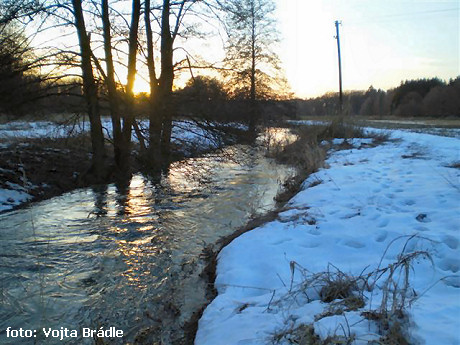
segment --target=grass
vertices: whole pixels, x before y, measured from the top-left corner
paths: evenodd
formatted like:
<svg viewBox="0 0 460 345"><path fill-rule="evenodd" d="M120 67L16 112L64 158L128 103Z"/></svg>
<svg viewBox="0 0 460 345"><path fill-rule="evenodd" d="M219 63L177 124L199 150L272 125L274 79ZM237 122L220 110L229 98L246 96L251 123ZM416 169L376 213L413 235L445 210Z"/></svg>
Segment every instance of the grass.
<svg viewBox="0 0 460 345"><path fill-rule="evenodd" d="M364 116L354 115L345 119L347 120L351 119L355 122L364 126L372 125L373 126L379 125L383 128L413 128L414 126L425 127L430 126L452 128L460 128L460 119L457 117L404 117L391 115L385 116ZM333 121L336 116L302 116L300 120L323 121Z"/></svg>
<svg viewBox="0 0 460 345"><path fill-rule="evenodd" d="M321 345L321 340L318 335L316 335L314 331L314 326L310 325L301 324L296 327L292 326L282 330L273 335L272 343L277 344L286 342L290 344L309 345Z"/></svg>
<svg viewBox="0 0 460 345"><path fill-rule="evenodd" d="M422 259L432 261L430 252L423 250L406 252L409 242L416 240L430 240L417 236L401 236L389 243L382 256L377 268L367 274L364 269L359 275L349 274L330 264L324 272L312 273L295 262L290 262L292 278L295 272L300 272L302 278L299 284L292 286L292 280L288 293L272 304L299 303L302 297L308 303L314 300L319 300L327 305L320 314L314 316L315 322L334 315L343 315L345 322L336 332L322 339L315 333L314 324L304 324L296 325L291 322L287 322L287 326L271 335L271 342L275 344L283 343L320 345L333 344L350 344L356 339L356 335L352 333L345 314L351 311L360 312L362 318L376 325L379 333L379 338L371 341L370 344L401 345L410 344L405 329L408 323L408 309L412 303L422 295L417 295L410 283L410 275L416 262ZM394 261L381 268L382 261L390 247L397 241L402 239L406 240L402 249ZM381 298L377 306L373 308L373 297L377 287L381 292Z"/></svg>
<svg viewBox="0 0 460 345"><path fill-rule="evenodd" d="M275 198L276 203L282 204L288 201L294 195L300 191L302 183L308 176L317 171L324 166L327 155L327 151L331 146L330 142L336 138L341 138L345 139L343 143L335 147L335 149L349 149L353 147L347 140L354 138L372 138L372 146L380 145L389 140L388 136L385 132L370 133L366 133L362 128L351 122L346 122L336 119L328 123L304 126L302 125L291 126L291 132L297 140L284 142L282 141L268 140L269 145L266 152L267 156L274 158L279 163L289 165L295 167L295 172L289 177L281 182L280 190Z"/></svg>
<svg viewBox="0 0 460 345"><path fill-rule="evenodd" d="M457 161L453 162L449 165L448 166L448 167L456 169L460 169L460 161Z"/></svg>

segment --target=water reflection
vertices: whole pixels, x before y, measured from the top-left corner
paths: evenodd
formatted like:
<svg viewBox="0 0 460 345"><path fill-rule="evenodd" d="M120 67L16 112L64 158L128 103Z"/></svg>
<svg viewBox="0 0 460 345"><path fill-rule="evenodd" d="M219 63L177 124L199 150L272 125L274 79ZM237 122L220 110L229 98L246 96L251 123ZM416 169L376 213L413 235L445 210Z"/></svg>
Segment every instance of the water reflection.
<svg viewBox="0 0 460 345"><path fill-rule="evenodd" d="M33 205L28 208L0 215L0 331L9 327L35 329L46 327L77 329L83 327L114 326L125 331L124 342L132 341L135 334L145 327L152 327L171 305L165 305L173 290L179 294L180 288L199 291L198 284L182 286L190 274L198 268L197 258L206 243L212 243L245 223L253 212L262 212L272 206L278 183L288 173L287 169L265 159L260 153L241 147L236 147L220 156L210 156L173 164L168 174L159 181L135 174L128 184L121 183L79 190ZM15 344L4 333L0 333L0 343ZM36 339L38 344L53 344L42 336ZM182 304L189 303L194 299L182 297ZM234 160L224 159L225 155L232 156ZM75 343L86 344L82 338Z"/></svg>
<svg viewBox="0 0 460 345"><path fill-rule="evenodd" d="M108 185L97 185L99 186L95 186L91 187L94 195L95 196L95 200L94 205L95 205L93 213L98 216L102 216L107 214L108 210L107 209L107 199Z"/></svg>

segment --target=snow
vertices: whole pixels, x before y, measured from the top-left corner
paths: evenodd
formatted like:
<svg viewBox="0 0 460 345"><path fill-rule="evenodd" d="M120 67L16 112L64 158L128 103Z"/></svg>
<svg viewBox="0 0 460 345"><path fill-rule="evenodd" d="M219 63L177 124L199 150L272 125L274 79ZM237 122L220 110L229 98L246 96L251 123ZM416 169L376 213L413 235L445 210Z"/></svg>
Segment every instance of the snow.
<svg viewBox="0 0 460 345"><path fill-rule="evenodd" d="M378 280L372 291L362 290L365 303L363 307L336 315L325 314L332 306L320 300L319 292L321 287L304 284L315 275L328 271L334 275L343 274L356 277L387 267L405 254L422 253L412 262L409 277L410 286L405 307L407 318L403 323L409 342L417 344L460 344L460 258L459 251L460 237L459 168L448 167L459 162L459 139L397 130L390 132L394 141L376 147L360 146L360 139L353 139L354 149L333 152L327 162L328 167L310 176L303 184L304 189L292 199L277 219L240 236L221 251L218 258L217 275L215 286L219 294L206 309L200 321L195 345L234 344L265 344L274 343L275 334L280 344L289 344L288 337L281 337L303 324L313 325L315 332L323 339L329 336L355 336L353 344L365 344L380 337L378 322L365 318L362 312L376 310L380 307L387 273Z"/></svg>
<svg viewBox="0 0 460 345"><path fill-rule="evenodd" d="M0 140L6 141L0 144L2 148L7 148L9 144L12 140L20 140L24 138L61 138L79 134L89 130L90 126L88 121L78 121L74 123L62 124L50 121L14 121L0 124ZM189 121L173 121L172 141L178 144L184 153L188 154L197 149L206 150L217 148L220 144L218 136L212 132L198 126L195 122ZM9 210L22 203L29 201L33 198L24 187L5 181L6 188L0 188L0 212ZM110 118L102 118L102 123L105 135L109 138L112 134L112 127ZM148 121L139 121L139 127L144 129L148 128ZM227 126L238 127L242 126L235 123L231 123ZM138 140L134 131L132 135L134 142ZM26 141L18 144L24 146L29 145ZM27 185L26 188L36 188L35 186ZM208 124L209 128L212 128L213 124ZM42 184L43 188L47 184Z"/></svg>
<svg viewBox="0 0 460 345"><path fill-rule="evenodd" d="M17 190L13 189L4 189L0 188L0 212L9 210L16 206L29 200L33 197L24 191L20 191L22 187Z"/></svg>
<svg viewBox="0 0 460 345"><path fill-rule="evenodd" d="M8 140L26 138L60 138L78 134L89 131L90 125L88 120L78 120L78 121L60 124L60 123L49 121L16 121L0 124L0 139ZM192 121L183 120L173 122L172 137L172 141L177 143L206 149L216 147L218 138L209 131ZM112 124L110 118L103 117L101 121L105 137L112 138ZM148 120L141 120L137 122L143 132L148 132ZM227 126L238 128L242 125L235 123L229 123ZM133 129L132 134L133 141L139 141ZM217 124L209 123L207 125L210 129L214 129Z"/></svg>
<svg viewBox="0 0 460 345"><path fill-rule="evenodd" d="M38 138L51 137L55 138L68 136L71 126L60 125L56 123L49 121L12 121L0 125L0 139L30 138ZM83 127L77 126L78 130L83 130Z"/></svg>

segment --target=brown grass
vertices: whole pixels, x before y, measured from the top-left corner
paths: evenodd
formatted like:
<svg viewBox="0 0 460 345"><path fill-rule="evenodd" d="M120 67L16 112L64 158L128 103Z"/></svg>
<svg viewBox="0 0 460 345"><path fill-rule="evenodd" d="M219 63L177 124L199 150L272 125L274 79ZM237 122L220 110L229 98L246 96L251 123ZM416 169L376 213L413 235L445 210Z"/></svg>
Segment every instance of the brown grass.
<svg viewBox="0 0 460 345"><path fill-rule="evenodd" d="M455 161L457 162L454 162L447 166L451 168L460 169L460 161Z"/></svg>
<svg viewBox="0 0 460 345"><path fill-rule="evenodd" d="M339 120L335 120L327 124L303 126L295 126L291 128L292 133L298 138L294 141L285 145L280 145L268 151L268 155L273 158L279 163L289 165L295 167L295 173L282 182L280 190L274 200L281 204L286 202L294 195L300 191L302 183L308 176L322 168L327 156L327 148L320 143L337 138L345 138L343 139L370 137L360 128L351 123L347 123ZM375 136L379 144L386 140L387 136L380 134ZM346 142L337 149L343 149L350 148L349 144Z"/></svg>
<svg viewBox="0 0 460 345"><path fill-rule="evenodd" d="M352 121L363 126L367 126L387 128L401 128L403 127L408 128L432 126L436 127L455 128L460 128L460 118L456 117L448 117L444 118L436 117L402 117L387 115L389 116L361 116L355 115L350 117L345 117L345 121ZM337 118L334 116L301 116L300 120L323 121L332 121ZM399 121L404 122L410 121L413 122L409 124L401 123L395 123Z"/></svg>
<svg viewBox="0 0 460 345"><path fill-rule="evenodd" d="M295 270L301 274L303 280L298 284L290 287L288 292L273 304L298 303L298 296L306 297L307 301L318 299L327 304L323 312L315 316L315 321L335 315L344 315L346 321L345 312L361 310L366 306L365 292L371 292L369 308L360 312L363 318L376 324L379 330L380 338L369 343L390 345L399 344L404 345L409 344L405 330L409 322L407 310L414 301L424 294L417 295L410 285L409 276L414 264L421 259L432 260L429 252L423 250L406 252L409 241L428 239L417 236L401 236L391 242L382 255L382 260L393 243L401 239L405 240L403 247L396 260L385 267L381 267L381 261L378 267L369 273L362 273L357 276L343 272L330 263L326 271L317 273L311 273L296 262L290 262L292 277ZM320 339L315 333L312 325L296 325L291 322L288 328L281 329L271 336L274 343L287 342L291 344L302 344L305 338L311 339L306 344L320 345L331 344L350 344L356 339L347 325L343 326L339 334L334 334L324 339ZM383 293L378 308L372 308L372 292L378 284Z"/></svg>
<svg viewBox="0 0 460 345"><path fill-rule="evenodd" d="M314 331L314 327L311 325L300 324L299 326L287 328L283 330L279 331L272 335L272 343L275 344L285 343L286 341L290 344L309 345L320 345L322 344L321 340L318 335L316 335Z"/></svg>

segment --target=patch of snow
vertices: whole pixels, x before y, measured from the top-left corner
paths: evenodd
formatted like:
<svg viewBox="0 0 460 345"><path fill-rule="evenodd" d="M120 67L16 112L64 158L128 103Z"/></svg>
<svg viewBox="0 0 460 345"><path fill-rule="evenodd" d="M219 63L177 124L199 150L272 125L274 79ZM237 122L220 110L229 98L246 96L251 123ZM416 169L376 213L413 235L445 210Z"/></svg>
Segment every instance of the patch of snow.
<svg viewBox="0 0 460 345"><path fill-rule="evenodd" d="M371 291L364 291L365 307L339 315L325 315L329 304L319 301L319 287L303 287L306 276L337 269L349 275L358 276L392 264L402 252L428 251L431 259L422 258L413 264L410 273L411 305L407 307L409 321L404 325L410 341L429 345L446 344L460 344L460 205L459 201L460 170L445 165L459 160L460 139L396 130L390 132L392 137L402 139L372 148L355 148L334 152L327 161L328 168L311 175L304 183L305 189L292 198L279 218L244 234L222 249L219 255L215 286L219 294L206 309L200 319L195 345L233 344L270 344L275 335L303 324L312 324L315 330L323 339L329 336L356 335L353 344L364 344L379 338L376 322L363 317L362 311L378 309L382 300L382 281ZM314 188L305 188L313 183Z"/></svg>
<svg viewBox="0 0 460 345"><path fill-rule="evenodd" d="M0 212L12 209L14 207L31 199L33 197L32 196L21 190L3 189L0 188Z"/></svg>
<svg viewBox="0 0 460 345"><path fill-rule="evenodd" d="M329 121L327 120L322 121L318 120L287 120L287 122L291 124L306 125L323 125L329 123Z"/></svg>
<svg viewBox="0 0 460 345"><path fill-rule="evenodd" d="M61 138L90 131L90 124L86 119L73 124L61 124L49 121L37 121L31 122L17 121L0 124L0 139L7 140L25 138ZM209 149L217 147L219 143L219 138L211 131L219 125L224 126L221 124L208 123L210 130L200 127L196 122L183 120L173 122L172 137L172 141L184 146L185 150L193 148ZM112 138L112 124L110 118L104 117L101 119L104 135L108 138ZM144 135L148 138L148 120L139 120L138 125ZM224 124L230 127L244 129L248 127L241 124L234 123ZM136 133L133 129L132 134L132 139L135 143L139 141ZM19 145L28 145L28 143L22 143ZM8 144L1 144L6 148Z"/></svg>

